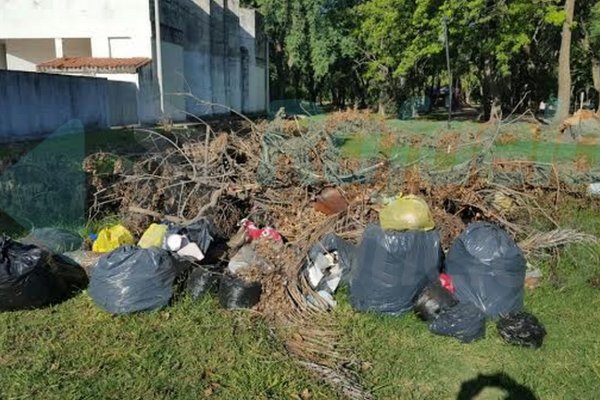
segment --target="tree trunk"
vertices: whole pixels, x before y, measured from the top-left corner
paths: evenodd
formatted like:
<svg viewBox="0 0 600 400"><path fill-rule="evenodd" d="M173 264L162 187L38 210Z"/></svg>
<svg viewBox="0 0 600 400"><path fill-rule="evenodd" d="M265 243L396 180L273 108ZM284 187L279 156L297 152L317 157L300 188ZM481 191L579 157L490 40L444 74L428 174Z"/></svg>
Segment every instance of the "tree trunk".
<svg viewBox="0 0 600 400"><path fill-rule="evenodd" d="M592 56L592 68L593 84L598 96L598 103L599 101L598 108L596 114L600 116L600 59L596 58L597 57Z"/></svg>
<svg viewBox="0 0 600 400"><path fill-rule="evenodd" d="M555 119L561 121L567 118L570 113L571 87L570 57L571 43L571 38L572 34L571 29L572 25L575 5L575 0L566 0L565 7L566 18L563 24L561 44L559 56L558 101L557 110Z"/></svg>

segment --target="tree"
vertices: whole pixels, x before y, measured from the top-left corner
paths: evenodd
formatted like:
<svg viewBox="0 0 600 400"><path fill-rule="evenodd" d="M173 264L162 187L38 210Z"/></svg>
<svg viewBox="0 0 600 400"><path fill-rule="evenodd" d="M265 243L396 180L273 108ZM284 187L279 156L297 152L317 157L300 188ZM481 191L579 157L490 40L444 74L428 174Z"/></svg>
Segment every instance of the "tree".
<svg viewBox="0 0 600 400"><path fill-rule="evenodd" d="M570 112L571 92L571 73L570 62L572 29L575 6L575 0L566 0L565 5L565 19L563 25L561 42L559 60L558 85L558 103L556 117L557 120L561 121L569 116Z"/></svg>

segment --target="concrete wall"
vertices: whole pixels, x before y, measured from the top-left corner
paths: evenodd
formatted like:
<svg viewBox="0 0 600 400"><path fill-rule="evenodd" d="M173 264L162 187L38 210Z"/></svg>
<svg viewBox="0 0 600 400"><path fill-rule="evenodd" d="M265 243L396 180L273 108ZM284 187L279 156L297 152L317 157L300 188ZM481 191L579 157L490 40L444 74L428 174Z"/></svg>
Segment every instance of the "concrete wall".
<svg viewBox="0 0 600 400"><path fill-rule="evenodd" d="M76 119L81 120L84 126L91 128L105 128L109 126L108 91L107 81L102 79L2 70L0 74L0 140L4 141L30 137L43 136L52 132L70 120Z"/></svg>
<svg viewBox="0 0 600 400"><path fill-rule="evenodd" d="M139 120L138 115L138 89L136 84L127 82L111 81L106 81L108 89L108 100L109 122L110 126L118 126L138 124Z"/></svg>
<svg viewBox="0 0 600 400"><path fill-rule="evenodd" d="M7 68L11 70L24 71L36 71L37 64L54 59L55 57L55 45L53 39L10 39L5 41L6 45L6 52Z"/></svg>

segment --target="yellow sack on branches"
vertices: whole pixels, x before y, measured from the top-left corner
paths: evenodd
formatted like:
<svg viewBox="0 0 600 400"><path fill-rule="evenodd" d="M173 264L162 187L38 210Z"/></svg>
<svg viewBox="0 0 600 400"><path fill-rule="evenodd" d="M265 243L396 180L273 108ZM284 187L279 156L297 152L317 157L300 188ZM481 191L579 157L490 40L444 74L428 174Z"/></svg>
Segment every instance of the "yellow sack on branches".
<svg viewBox="0 0 600 400"><path fill-rule="evenodd" d="M398 231L413 230L429 231L435 228L434 220L428 205L422 198L412 195L403 196L400 194L390 203L383 208L379 215L381 228L385 230L394 230Z"/></svg>
<svg viewBox="0 0 600 400"><path fill-rule="evenodd" d="M141 248L147 249L151 247L161 247L163 243L164 238L166 235L168 228L166 225L152 223L146 230L143 234L138 243L138 246Z"/></svg>

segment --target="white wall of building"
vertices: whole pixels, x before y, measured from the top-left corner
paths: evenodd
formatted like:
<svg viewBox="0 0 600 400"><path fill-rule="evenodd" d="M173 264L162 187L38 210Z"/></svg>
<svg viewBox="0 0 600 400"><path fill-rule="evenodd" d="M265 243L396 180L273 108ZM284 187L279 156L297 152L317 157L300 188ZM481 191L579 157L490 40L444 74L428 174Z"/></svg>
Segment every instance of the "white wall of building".
<svg viewBox="0 0 600 400"><path fill-rule="evenodd" d="M136 51L128 57L151 57L151 33L149 4L148 0L43 0L3 0L0 4L0 39L22 39L91 38L92 56L97 57L109 57L109 37L130 38L130 48Z"/></svg>
<svg viewBox="0 0 600 400"><path fill-rule="evenodd" d="M6 53L7 69L21 71L36 71L37 64L54 59L55 57L55 45L53 39L10 39L5 41L6 45Z"/></svg>

